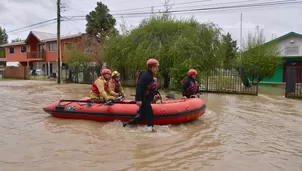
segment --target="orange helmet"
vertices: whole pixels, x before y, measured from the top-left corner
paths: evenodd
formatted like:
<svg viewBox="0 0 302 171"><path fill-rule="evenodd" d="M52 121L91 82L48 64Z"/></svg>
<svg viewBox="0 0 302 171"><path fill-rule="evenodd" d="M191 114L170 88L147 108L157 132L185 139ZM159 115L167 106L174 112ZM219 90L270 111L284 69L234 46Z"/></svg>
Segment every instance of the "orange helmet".
<svg viewBox="0 0 302 171"><path fill-rule="evenodd" d="M102 75L108 74L111 75L111 70L107 69L103 69L102 71Z"/></svg>
<svg viewBox="0 0 302 171"><path fill-rule="evenodd" d="M147 63L148 66L159 66L159 63L156 59L152 58L148 60Z"/></svg>
<svg viewBox="0 0 302 171"><path fill-rule="evenodd" d="M187 72L189 73L187 74L192 76L193 75L197 75L197 71L195 69L191 69Z"/></svg>

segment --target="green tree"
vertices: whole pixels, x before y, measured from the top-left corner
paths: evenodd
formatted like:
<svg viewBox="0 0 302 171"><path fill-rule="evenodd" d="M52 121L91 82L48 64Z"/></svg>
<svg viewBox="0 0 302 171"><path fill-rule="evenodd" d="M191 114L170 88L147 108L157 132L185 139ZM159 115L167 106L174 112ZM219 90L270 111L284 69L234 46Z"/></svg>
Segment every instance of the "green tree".
<svg viewBox="0 0 302 171"><path fill-rule="evenodd" d="M133 76L139 71L146 68L146 62L150 57L154 57L159 60L160 63L159 78L164 77L164 87L168 88L170 84L170 79L174 80L172 84L180 84L181 78L178 76L172 74L172 70L177 70L180 65L186 70L194 68L202 72L206 71L220 64L222 60L220 53L221 43L221 36L220 29L215 24L211 23L202 24L193 19L177 20L166 15L156 17L152 17L149 19L145 19L138 27L134 29L128 34L115 37L108 40L104 45L102 52L105 62L110 66L114 68L123 70ZM186 72L181 76L185 76Z"/></svg>
<svg viewBox="0 0 302 171"><path fill-rule="evenodd" d="M5 29L0 26L0 45L3 44L9 43L8 42L8 36Z"/></svg>
<svg viewBox="0 0 302 171"><path fill-rule="evenodd" d="M223 54L225 58L223 62L223 65L226 66L230 66L234 65L234 62L236 62L237 55L236 55L238 47L237 46L237 41L232 39L231 34L229 33L225 34L227 35L222 35L222 49L224 54Z"/></svg>
<svg viewBox="0 0 302 171"><path fill-rule="evenodd" d="M90 79L93 78L93 75L91 71L93 71L89 65L90 61L91 61L90 56L90 55L76 50L76 49L73 48L70 53L70 55L71 56L67 57L66 62L74 72L73 73L75 74L74 76L76 76L76 80L78 79L79 75L82 75L83 77L83 81L86 82L90 82ZM71 72L69 72L69 80L72 80L73 76Z"/></svg>
<svg viewBox="0 0 302 171"><path fill-rule="evenodd" d="M11 39L11 43L17 42L21 42L23 40L21 38L17 38L12 40Z"/></svg>
<svg viewBox="0 0 302 171"><path fill-rule="evenodd" d="M80 52L74 49L72 49L70 55L70 57L66 59L66 63L71 66L74 67L80 67L87 68L88 65L90 61L90 59L89 55L82 52Z"/></svg>
<svg viewBox="0 0 302 171"><path fill-rule="evenodd" d="M86 15L87 24L86 25L86 32L90 35L98 37L99 39L104 38L113 34L114 35L116 35L118 32L116 28L114 27L116 23L116 21L114 17L109 13L110 11L106 5L101 2L97 2L97 6L96 6L95 10L91 11L88 15Z"/></svg>
<svg viewBox="0 0 302 171"><path fill-rule="evenodd" d="M262 80L266 77L272 77L279 66L284 62L282 58L279 56L280 52L280 48L279 50L275 42L273 42L265 43L265 38L263 34L263 30L261 30L258 34L254 34L250 33L249 32L247 41L244 46L244 51L241 58L238 62L239 64L242 63L242 66L246 67L246 70L251 73L254 72L259 72L259 75L258 82Z"/></svg>

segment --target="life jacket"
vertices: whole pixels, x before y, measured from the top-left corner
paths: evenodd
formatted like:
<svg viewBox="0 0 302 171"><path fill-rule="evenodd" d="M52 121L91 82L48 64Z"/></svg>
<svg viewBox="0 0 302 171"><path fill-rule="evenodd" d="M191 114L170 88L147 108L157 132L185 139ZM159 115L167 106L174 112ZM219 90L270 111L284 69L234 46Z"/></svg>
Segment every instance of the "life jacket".
<svg viewBox="0 0 302 171"><path fill-rule="evenodd" d="M95 83L95 82L97 79L101 79L104 83L104 91L107 92L108 92L109 88L108 87L108 83L104 77L102 76L100 76L100 77L93 81L92 84L91 91L96 94L99 94L100 93Z"/></svg>
<svg viewBox="0 0 302 171"><path fill-rule="evenodd" d="M151 93L151 91L153 95L154 94L157 92L158 88L158 82L153 79L153 80L148 86L147 84L147 89L145 93L145 96L149 96ZM142 72L146 72L145 71L142 71L138 72L138 73L136 77L136 85L137 85Z"/></svg>
<svg viewBox="0 0 302 171"><path fill-rule="evenodd" d="M193 82L195 81L190 81L190 85L186 88L186 96L189 97L189 96L197 94L197 91L198 85L197 81ZM184 80L188 79L188 77L185 77L182 81L182 85L184 82Z"/></svg>
<svg viewBox="0 0 302 171"><path fill-rule="evenodd" d="M115 93L119 93L119 90L120 86L119 81L118 83L115 79L111 79L110 82L114 83L115 86L114 91Z"/></svg>

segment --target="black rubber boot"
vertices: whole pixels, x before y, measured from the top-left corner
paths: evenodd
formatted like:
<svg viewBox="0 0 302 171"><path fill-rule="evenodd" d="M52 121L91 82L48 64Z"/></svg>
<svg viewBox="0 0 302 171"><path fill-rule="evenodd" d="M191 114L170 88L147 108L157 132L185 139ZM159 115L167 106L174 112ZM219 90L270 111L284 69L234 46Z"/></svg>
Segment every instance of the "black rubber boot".
<svg viewBox="0 0 302 171"><path fill-rule="evenodd" d="M123 127L125 127L129 124L129 120L128 122L124 122L123 125Z"/></svg>

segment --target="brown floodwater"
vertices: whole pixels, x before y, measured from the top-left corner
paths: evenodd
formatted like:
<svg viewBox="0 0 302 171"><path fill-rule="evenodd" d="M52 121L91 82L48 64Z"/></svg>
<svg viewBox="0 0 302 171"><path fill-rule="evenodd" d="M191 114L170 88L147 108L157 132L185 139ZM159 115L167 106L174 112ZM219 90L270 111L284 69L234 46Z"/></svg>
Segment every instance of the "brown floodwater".
<svg viewBox="0 0 302 171"><path fill-rule="evenodd" d="M0 171L96 171L125 170L196 170L219 171L264 171L279 170L302 171L302 101L283 98L283 90L279 88L264 87L259 89L261 93L257 96L203 94L202 99L206 102L207 108L206 113L194 122L177 125L157 126L157 133L145 132L144 126L135 126L123 128L120 122L105 123L90 121L53 118L43 111L42 107L54 101L61 99L77 99L88 96L90 85L76 84L64 84L58 85L54 82L42 81L0 81L0 108L1 112L0 119ZM133 88L125 90L128 95L134 92Z"/></svg>

